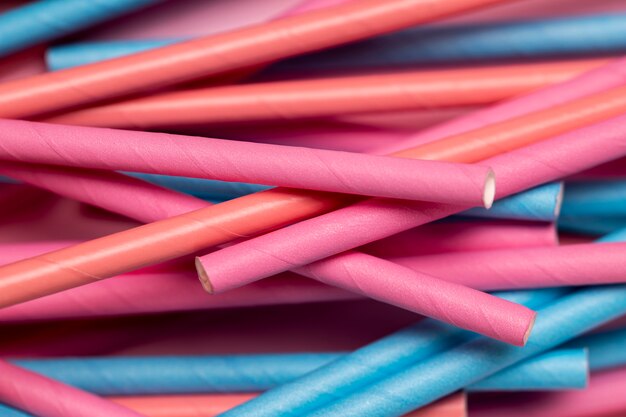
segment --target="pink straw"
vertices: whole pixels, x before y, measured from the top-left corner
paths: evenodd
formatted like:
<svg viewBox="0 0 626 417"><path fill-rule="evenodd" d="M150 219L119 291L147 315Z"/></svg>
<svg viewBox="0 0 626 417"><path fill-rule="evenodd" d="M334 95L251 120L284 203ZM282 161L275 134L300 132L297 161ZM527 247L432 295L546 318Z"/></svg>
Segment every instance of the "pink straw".
<svg viewBox="0 0 626 417"><path fill-rule="evenodd" d="M0 401L7 404L38 416L53 417L142 417L142 415L122 406L97 396L40 375L0 360Z"/></svg>
<svg viewBox="0 0 626 417"><path fill-rule="evenodd" d="M393 261L418 272L428 274L452 282L484 290L494 290L549 287L591 285L621 283L625 281L626 261L626 243L605 243L601 244L580 244L555 247L507 249L475 252L392 258Z"/></svg>
<svg viewBox="0 0 626 417"><path fill-rule="evenodd" d="M198 258L196 262L204 285L209 291L222 292L286 270L309 264L318 260L447 216L461 211L463 207L426 203L401 203L376 199L372 199L317 217L313 218ZM499 198L560 178L617 158L626 154L626 115L603 122L488 159L484 163L493 167L499 178Z"/></svg>
<svg viewBox="0 0 626 417"><path fill-rule="evenodd" d="M495 190L494 178L487 167L483 166L380 156L334 151L156 133L49 124L14 120L1 120L0 159L105 170L116 170L224 180L382 197L490 207Z"/></svg>
<svg viewBox="0 0 626 417"><path fill-rule="evenodd" d="M211 204L200 199L150 184L146 182L113 172L37 165L14 162L0 162L0 174L55 193L65 197L103 208L112 212L117 213L142 222L148 223L205 207Z"/></svg>

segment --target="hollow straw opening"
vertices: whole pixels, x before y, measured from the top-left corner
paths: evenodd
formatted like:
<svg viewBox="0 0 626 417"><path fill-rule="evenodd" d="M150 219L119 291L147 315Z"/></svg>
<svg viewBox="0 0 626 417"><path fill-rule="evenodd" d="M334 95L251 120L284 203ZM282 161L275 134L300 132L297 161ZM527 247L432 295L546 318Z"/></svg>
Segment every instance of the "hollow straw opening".
<svg viewBox="0 0 626 417"><path fill-rule="evenodd" d="M486 209L488 209L492 207L495 198L496 192L496 187L495 174L493 170L489 168L485 181L484 185L483 198L483 204Z"/></svg>
<svg viewBox="0 0 626 417"><path fill-rule="evenodd" d="M562 182L561 181L559 191L556 197L556 200L554 212L554 218L557 219L560 215L561 210L563 202L565 187L564 183Z"/></svg>
<svg viewBox="0 0 626 417"><path fill-rule="evenodd" d="M201 283L204 290L210 294L215 294L209 278L208 274L202 264L199 257L195 257L195 265L199 279Z"/></svg>
<svg viewBox="0 0 626 417"><path fill-rule="evenodd" d="M530 337L532 330L534 327L536 320L537 314L535 313L532 318L532 319L529 324L528 329L527 329L525 334L524 334L522 347L526 345L529 337Z"/></svg>

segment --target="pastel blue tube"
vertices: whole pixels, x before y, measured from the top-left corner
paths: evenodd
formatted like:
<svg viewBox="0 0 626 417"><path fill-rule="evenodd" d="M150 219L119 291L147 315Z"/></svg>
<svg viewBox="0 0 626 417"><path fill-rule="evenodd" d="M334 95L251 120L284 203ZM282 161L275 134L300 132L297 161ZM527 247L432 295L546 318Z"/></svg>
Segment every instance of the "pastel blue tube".
<svg viewBox="0 0 626 417"><path fill-rule="evenodd" d="M0 14L0 56L5 56L9 54L43 42L59 38L105 21L159 2L164 0L39 0Z"/></svg>
<svg viewBox="0 0 626 417"><path fill-rule="evenodd" d="M55 71L102 61L146 51L180 42L186 40L186 38L178 39L146 40L98 41L100 42L86 42L65 44L51 47L46 50L46 65L49 71Z"/></svg>
<svg viewBox="0 0 626 417"><path fill-rule="evenodd" d="M520 193L495 201L493 205L490 209L480 208L473 208L462 213L459 215L483 218L508 219L539 221L553 221L558 217L562 200L563 186L563 182L555 182L542 185Z"/></svg>
<svg viewBox="0 0 626 417"><path fill-rule="evenodd" d="M605 216L622 217L626 217L626 181L622 180L613 180L609 181L574 181L566 182L562 208L562 212L563 216L582 217Z"/></svg>
<svg viewBox="0 0 626 417"><path fill-rule="evenodd" d="M526 360L518 364L504 369L478 382L468 386L465 390L470 392L489 391L545 391L579 389L585 388L588 382L589 364L586 348L570 348L553 350Z"/></svg>
<svg viewBox="0 0 626 417"><path fill-rule="evenodd" d="M364 388L327 406L306 415L313 417L331 416L336 417L396 417L424 406L434 401L534 355L544 352L596 327L626 313L626 285L614 285L585 288L574 292L559 299L539 310L535 326L525 347L516 347L482 337L478 337L470 341L429 358Z"/></svg>
<svg viewBox="0 0 626 417"><path fill-rule="evenodd" d="M296 353L289 354L232 355L226 356L179 356L157 357L130 357L74 358L42 360L14 360L15 364L57 380L100 395L131 395L251 392L264 391L286 383L320 367L342 356L342 353Z"/></svg>
<svg viewBox="0 0 626 417"><path fill-rule="evenodd" d="M334 69L400 66L420 64L450 63L525 58L560 57L572 57L603 54L619 54L626 51L626 13L611 14L542 20L475 25L452 25L441 27L419 27L318 53L290 59L277 64L269 71L286 71L318 69ZM163 39L159 40L103 42L56 46L49 50L47 59L49 69L56 70L139 52L177 42L182 39Z"/></svg>
<svg viewBox="0 0 626 417"><path fill-rule="evenodd" d="M615 242L626 241L626 227L625 227L605 235L595 241L599 242Z"/></svg>
<svg viewBox="0 0 626 417"><path fill-rule="evenodd" d="M271 390L221 415L225 417L272 417L280 415L286 417L307 415L313 411L349 395L377 381L402 370L411 365L479 336L450 325L430 319L426 319L359 349L312 372L301 378ZM497 294L504 298L534 308L545 305L568 292L563 289L544 289L537 291L515 291Z"/></svg>
<svg viewBox="0 0 626 417"><path fill-rule="evenodd" d="M268 189L273 187L263 185L233 182L194 178L171 176L155 174L135 173L125 173L128 175L168 188L203 199L213 201L224 201L240 197L249 194Z"/></svg>
<svg viewBox="0 0 626 417"><path fill-rule="evenodd" d="M589 363L591 371L596 371L626 365L626 328L612 331L588 335L578 338L565 345L565 348L587 348L589 356Z"/></svg>
<svg viewBox="0 0 626 417"><path fill-rule="evenodd" d="M626 228L626 216L622 217L609 217L605 216L585 217L569 216L561 215L557 221L558 230L573 233L594 236L605 235L620 231Z"/></svg>
<svg viewBox="0 0 626 417"><path fill-rule="evenodd" d="M596 15L540 20L495 23L476 25L453 25L433 27L418 27L313 54L297 57L278 63L273 67L274 71L329 70L382 67L393 67L426 64L461 63L500 60L557 57L578 57L590 55L622 54L626 49L626 13Z"/></svg>

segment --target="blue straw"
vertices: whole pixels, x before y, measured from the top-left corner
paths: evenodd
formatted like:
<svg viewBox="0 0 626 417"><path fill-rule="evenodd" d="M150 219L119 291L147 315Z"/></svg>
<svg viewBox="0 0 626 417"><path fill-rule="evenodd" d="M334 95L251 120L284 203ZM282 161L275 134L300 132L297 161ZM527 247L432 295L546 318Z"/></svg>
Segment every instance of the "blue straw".
<svg viewBox="0 0 626 417"><path fill-rule="evenodd" d="M318 53L295 58L277 64L269 71L285 71L323 69L334 69L403 66L420 64L456 63L525 58L562 57L576 57L603 54L619 54L626 51L626 13L615 14L476 25L451 25L443 27L419 27ZM162 40L96 42L57 46L49 49L47 59L49 69L56 70L140 52L178 42L184 39L160 39Z"/></svg>
<svg viewBox="0 0 626 417"><path fill-rule="evenodd" d="M562 208L562 212L563 216L582 217L605 216L622 217L626 217L626 181L620 180L614 180L610 181L582 181L566 182Z"/></svg>
<svg viewBox="0 0 626 417"><path fill-rule="evenodd" d="M474 334L435 320L426 319L379 340L310 373L303 377L274 389L223 414L224 417L252 416L256 417L285 416L301 416L347 396L375 382L402 370L411 365L479 336ZM566 290L556 289L544 289L536 291L517 291L497 294L511 301L523 304L531 308L545 305L565 294Z"/></svg>
<svg viewBox="0 0 626 417"><path fill-rule="evenodd" d="M0 15L0 56L5 56L9 54L46 41L56 39L147 6L163 0L40 0L14 9Z"/></svg>
<svg viewBox="0 0 626 417"><path fill-rule="evenodd" d="M561 215L557 222L558 230L568 232L579 234L595 236L611 234L615 232L623 230L626 226L626 216L622 217L609 217L605 216L589 217L576 217Z"/></svg>
<svg viewBox="0 0 626 417"><path fill-rule="evenodd" d="M474 392L479 391L539 391L581 389L586 387L588 382L589 366L587 351L583 348L571 348L567 349L558 349L536 356L504 369L478 382L466 387L466 391Z"/></svg>
<svg viewBox="0 0 626 417"><path fill-rule="evenodd" d="M587 348L589 353L589 361L590 369L594 371L626 365L626 328L618 330L584 336L572 341L565 346L568 348L578 348L580 347Z"/></svg>
<svg viewBox="0 0 626 417"><path fill-rule="evenodd" d="M284 61L274 66L275 72L346 69L407 66L419 64L461 63L534 58L577 57L592 55L620 54L626 51L626 13L608 14L529 21L506 22L475 25L457 25L433 27L419 27L341 47Z"/></svg>
<svg viewBox="0 0 626 417"><path fill-rule="evenodd" d="M467 216L484 218L507 219L541 221L554 221L557 217L560 207L563 188L563 183L559 182L555 182L539 186L532 189L495 201L491 209L478 208L474 208L461 213L462 216Z"/></svg>
<svg viewBox="0 0 626 417"><path fill-rule="evenodd" d="M330 416L335 417L359 416L378 417L396 417L419 408L527 358L545 351L626 313L626 285L616 285L582 289L561 298L546 307L539 310L535 326L526 346L521 348L480 337L427 359L376 383L369 385L358 391L308 415L314 417Z"/></svg>

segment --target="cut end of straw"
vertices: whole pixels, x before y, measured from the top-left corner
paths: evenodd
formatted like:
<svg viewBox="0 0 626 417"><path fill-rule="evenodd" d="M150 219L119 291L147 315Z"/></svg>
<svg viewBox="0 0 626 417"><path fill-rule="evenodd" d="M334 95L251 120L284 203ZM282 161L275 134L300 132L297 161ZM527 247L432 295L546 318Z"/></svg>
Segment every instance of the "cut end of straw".
<svg viewBox="0 0 626 417"><path fill-rule="evenodd" d="M483 198L483 203L484 207L488 209L492 207L495 198L496 192L496 188L495 173L490 169L487 174L486 181L485 179Z"/></svg>
<svg viewBox="0 0 626 417"><path fill-rule="evenodd" d="M207 273L199 257L195 257L195 265L199 279L203 287L208 293L213 294L214 292L213 288L210 281Z"/></svg>
<svg viewBox="0 0 626 417"><path fill-rule="evenodd" d="M556 197L556 202L554 212L555 219L559 217L562 206L564 194L564 183L561 182L559 192Z"/></svg>
<svg viewBox="0 0 626 417"><path fill-rule="evenodd" d="M523 342L522 346L525 346L527 343L529 337L530 337L532 330L534 327L536 319L536 313L535 313L532 318L532 319L529 324L528 328L525 333L523 338Z"/></svg>

